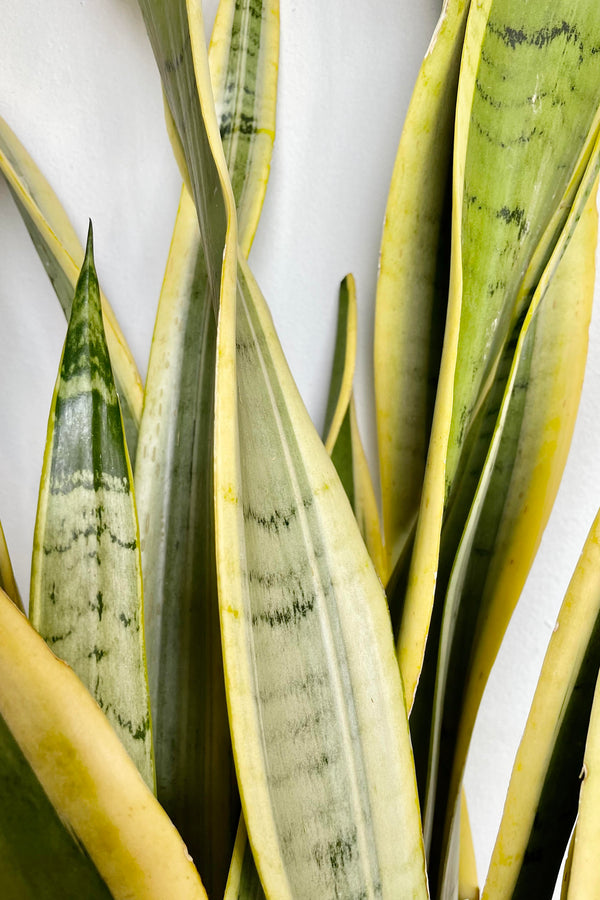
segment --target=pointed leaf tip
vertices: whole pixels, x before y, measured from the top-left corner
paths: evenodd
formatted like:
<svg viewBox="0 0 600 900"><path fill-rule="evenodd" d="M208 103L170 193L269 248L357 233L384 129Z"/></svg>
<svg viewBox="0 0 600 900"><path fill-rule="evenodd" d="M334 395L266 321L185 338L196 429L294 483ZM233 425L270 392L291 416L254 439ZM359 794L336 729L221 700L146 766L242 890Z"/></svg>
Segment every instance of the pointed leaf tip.
<svg viewBox="0 0 600 900"><path fill-rule="evenodd" d="M94 267L93 233L93 226L91 218L88 221L88 230L86 243L85 256L85 264L89 264Z"/></svg>

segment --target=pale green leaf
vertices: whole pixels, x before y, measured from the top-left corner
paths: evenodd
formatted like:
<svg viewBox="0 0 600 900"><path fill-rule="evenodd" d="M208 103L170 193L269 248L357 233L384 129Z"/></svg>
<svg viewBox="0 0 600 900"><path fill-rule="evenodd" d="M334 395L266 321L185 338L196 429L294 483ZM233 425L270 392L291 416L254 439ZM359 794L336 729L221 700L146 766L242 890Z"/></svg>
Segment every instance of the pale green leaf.
<svg viewBox="0 0 600 900"><path fill-rule="evenodd" d="M279 0L259 0L240 2L220 0L209 49L209 63L218 122L238 214L238 241L243 253L248 256L259 220L268 180L274 139L279 47Z"/></svg>
<svg viewBox="0 0 600 900"><path fill-rule="evenodd" d="M154 786L149 697L145 662L140 551L131 472L125 442L122 421L103 329L99 287L94 267L91 226L85 260L77 285L49 421L34 540L30 605L30 620L53 650L75 670L107 715L149 786Z"/></svg>

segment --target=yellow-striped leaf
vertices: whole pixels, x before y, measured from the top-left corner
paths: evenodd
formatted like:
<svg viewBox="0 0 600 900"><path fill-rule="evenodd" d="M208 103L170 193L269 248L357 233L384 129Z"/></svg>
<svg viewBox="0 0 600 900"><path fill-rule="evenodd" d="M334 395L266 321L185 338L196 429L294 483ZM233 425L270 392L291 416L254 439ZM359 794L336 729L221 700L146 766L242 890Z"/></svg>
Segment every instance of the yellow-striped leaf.
<svg viewBox="0 0 600 900"><path fill-rule="evenodd" d="M481 469L488 449L481 437L487 428L486 417L502 395L514 350L513 342L531 300L531 294L555 248L596 141L600 84L595 76L595 48L600 42L600 24L595 3L587 0L554 4L551 10L541 1L524 5L516 0L488 0L472 8L467 29L459 89L454 161L453 232L450 297L442 363L420 517L399 644L402 671L406 676L408 698L412 696L418 679L436 583L442 595L454 552L447 550L448 570L437 572L441 525L455 499L464 474L468 478L472 469ZM470 506L463 494L461 501L465 516ZM462 525L454 530L460 539Z"/></svg>
<svg viewBox="0 0 600 900"><path fill-rule="evenodd" d="M138 897L147 900L206 900L206 893L178 833L144 783L108 721L71 669L58 660L4 593L0 590L0 847L0 884L6 900L85 898L91 900L131 900Z"/></svg>
<svg viewBox="0 0 600 900"><path fill-rule="evenodd" d="M600 513L593 524L561 609L546 655L529 716L515 762L503 815L483 893L484 900L522 899L534 897L552 898L559 870L576 817L580 774L582 770L586 735L600 662Z"/></svg>
<svg viewBox="0 0 600 900"><path fill-rule="evenodd" d="M0 587L13 601L21 611L24 611L23 605L21 599L15 579L6 541L3 529L0 522Z"/></svg>
<svg viewBox="0 0 600 900"><path fill-rule="evenodd" d="M190 25L196 80L221 182L227 238L221 228L207 247L207 267L213 267L212 284L221 281L215 422L215 476L217 552L224 655L229 704L245 816L266 896L331 896L347 887L381 892L381 896L427 896L413 771L406 721L384 596L335 472L293 388L268 318L242 256L237 256L234 204L209 93L200 10L190 1ZM168 32L155 27L159 16L152 11L149 16L157 59L172 58ZM169 20L179 23L178 48L185 54L188 45L181 8ZM290 715L298 729L295 745L286 736ZM195 166L186 147L186 161L193 184ZM236 326L236 282L239 278L239 319ZM183 85L188 63L178 63ZM312 836L298 823L312 821ZM290 745L290 759L281 756L282 747ZM385 755L385 769L373 763ZM193 154L197 139L187 143Z"/></svg>
<svg viewBox="0 0 600 900"><path fill-rule="evenodd" d="M141 527L150 682L152 698L158 796L184 836L210 894L219 897L223 892L239 817L239 801L231 754L221 654L214 541L213 435L216 322L207 287L207 272L194 205L186 188L182 195L157 317L148 373L135 480ZM222 0L209 53L217 97L227 91L220 125L234 143L229 159L237 189L236 200L250 240L260 206L254 193L264 193L272 139L266 142L262 129L273 128L278 45L277 4ZM254 132L250 129L251 119L258 123Z"/></svg>
<svg viewBox="0 0 600 900"><path fill-rule="evenodd" d="M458 73L469 0L447 0L417 80L401 136L387 204L380 259L375 318L375 374L376 408L385 542L391 572L411 540L419 505L440 359L442 335L447 303L449 240L449 178ZM402 598L390 597L390 604L401 605Z"/></svg>
<svg viewBox="0 0 600 900"><path fill-rule="evenodd" d="M32 159L5 122L0 117L0 171L5 179L67 318L69 317L75 287L84 256L84 251L67 216L58 199ZM104 323L124 419L130 456L134 461L142 406L142 384L135 362L108 301L101 295Z"/></svg>
<svg viewBox="0 0 600 900"><path fill-rule="evenodd" d="M149 786L154 787L150 711L144 643L140 552L131 471L125 443L122 421L103 329L99 288L93 262L91 225L85 259L74 297L61 365L51 409L35 531L31 586L30 617L35 628L58 655L70 664L100 704Z"/></svg>
<svg viewBox="0 0 600 900"><path fill-rule="evenodd" d="M360 530L381 581L385 584L387 578L386 563L376 497L359 431L353 394L353 384L356 356L357 327L356 290L353 275L348 275L342 282L340 288L337 332L324 431L326 448L332 459L354 511Z"/></svg>

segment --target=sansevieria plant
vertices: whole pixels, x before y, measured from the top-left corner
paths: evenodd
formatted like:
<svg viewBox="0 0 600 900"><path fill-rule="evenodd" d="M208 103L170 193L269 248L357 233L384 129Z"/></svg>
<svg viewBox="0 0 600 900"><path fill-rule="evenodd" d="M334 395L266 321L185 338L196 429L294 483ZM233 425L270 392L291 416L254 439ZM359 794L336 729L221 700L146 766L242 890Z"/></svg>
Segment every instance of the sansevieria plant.
<svg viewBox="0 0 600 900"><path fill-rule="evenodd" d="M316 431L292 377L250 257L267 187L275 132L280 25L279 0L221 0L207 51L200 0L140 0L139 6L162 86L166 127L181 178L181 191L144 383L102 286L98 229L89 224L85 249L57 195L7 122L0 120L0 170L69 323L48 419L34 537L29 602L23 603L0 528L0 898L303 900L598 898L599 809L600 523L592 526L552 635L515 764L489 869L480 891L463 779L482 693L545 529L567 457L582 387L594 288L600 136L600 9L594 0L447 0L418 75L397 151L383 228L373 320L379 479L373 481L360 434L354 393L360 290L351 272L340 273L338 318L324 428Z"/></svg>

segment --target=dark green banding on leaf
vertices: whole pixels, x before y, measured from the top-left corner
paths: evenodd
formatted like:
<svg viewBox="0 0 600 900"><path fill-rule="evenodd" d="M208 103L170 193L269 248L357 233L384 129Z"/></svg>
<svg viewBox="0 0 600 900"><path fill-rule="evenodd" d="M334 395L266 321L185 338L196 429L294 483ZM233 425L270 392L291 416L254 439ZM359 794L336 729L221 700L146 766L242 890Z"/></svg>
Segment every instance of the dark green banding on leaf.
<svg viewBox="0 0 600 900"><path fill-rule="evenodd" d="M154 786L149 700L145 661L139 544L131 476L122 423L103 327L99 286L94 267L91 225L86 252L75 295L50 417L35 533L30 610L33 624L51 646L74 669L105 712L150 788Z"/></svg>

